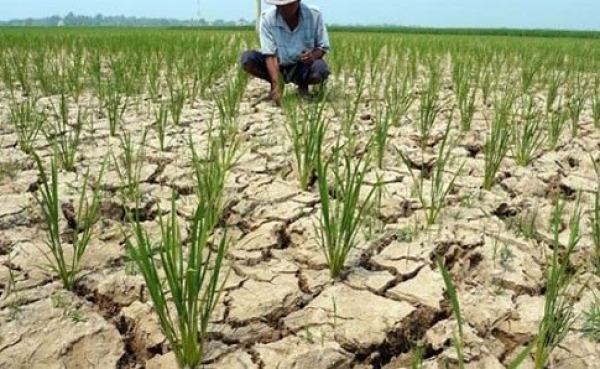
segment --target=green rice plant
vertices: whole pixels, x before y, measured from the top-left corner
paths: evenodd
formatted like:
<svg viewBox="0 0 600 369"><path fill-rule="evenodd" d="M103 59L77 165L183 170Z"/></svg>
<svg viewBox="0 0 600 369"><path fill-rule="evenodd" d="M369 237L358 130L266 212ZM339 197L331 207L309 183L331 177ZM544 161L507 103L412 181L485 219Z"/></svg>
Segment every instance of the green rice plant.
<svg viewBox="0 0 600 369"><path fill-rule="evenodd" d="M494 184L497 173L509 149L511 140L512 108L514 101L514 96L511 92L506 91L504 96L498 98L496 102L492 123L484 147L484 172L483 189L490 190Z"/></svg>
<svg viewBox="0 0 600 369"><path fill-rule="evenodd" d="M85 89L84 83L85 59L85 49L79 45L71 48L70 58L63 65L63 69L66 64L70 64L65 73L68 90L70 94L73 98L75 103L79 104L81 95Z"/></svg>
<svg viewBox="0 0 600 369"><path fill-rule="evenodd" d="M452 123L452 117L450 117L438 148L437 156L433 164L431 171L422 170L418 176L414 171L409 158L400 151L397 152L409 171L413 180L418 199L422 206L425 210L427 225L431 225L435 223L445 204L448 195L452 189L456 180L460 174L464 165L464 161L450 178L447 184L444 177L446 174L448 164L453 160L452 151L456 144L450 141L450 134ZM424 152L421 150L421 158L424 162ZM425 186L428 180L430 186Z"/></svg>
<svg viewBox="0 0 600 369"><path fill-rule="evenodd" d="M155 117L153 125L154 129L156 132L158 137L159 145L161 151L165 151L166 147L165 144L166 134L168 127L168 109L166 103L159 103L159 105L154 111L154 115Z"/></svg>
<svg viewBox="0 0 600 369"><path fill-rule="evenodd" d="M439 69L439 66L436 61L429 61L428 70L429 71L427 81L423 90L420 96L419 105L419 113L418 126L420 145L423 150L426 147L429 141L430 135L437 117L442 107L438 95L441 84L441 73Z"/></svg>
<svg viewBox="0 0 600 369"><path fill-rule="evenodd" d="M521 117L521 121L516 119L509 127L511 130L511 136L513 140L512 151L517 165L526 166L537 156L546 142L547 137L546 132L543 126L542 113L536 110L534 98L528 95L522 95L522 107L523 111Z"/></svg>
<svg viewBox="0 0 600 369"><path fill-rule="evenodd" d="M127 201L131 201L137 204L140 199L139 185L141 180L141 173L145 159L145 145L148 130L144 129L139 143L137 149L135 148L131 137L131 133L124 131L119 136L119 145L122 152L120 160L115 156L114 151L110 151L113 159L113 165L122 185L120 189L120 193L123 199Z"/></svg>
<svg viewBox="0 0 600 369"><path fill-rule="evenodd" d="M520 55L521 66L520 70L521 93L523 94L527 94L531 93L535 83L535 79L539 74L543 67L542 55L538 53L533 53L525 52Z"/></svg>
<svg viewBox="0 0 600 369"><path fill-rule="evenodd" d="M34 152L33 154L40 177L40 187L41 199L36 195L36 200L41 207L44 220L47 226L47 235L46 246L50 249L52 256L44 254L48 260L50 269L57 273L65 289L73 292L80 275L80 263L93 235L93 227L96 220L101 198L100 191L106 160L103 163L91 196L91 204L88 203L87 192L89 181L89 168L84 178L78 203L77 212L75 216L76 223L72 230L72 241L73 253L71 261L67 260L61 236L60 221L61 200L59 196L58 170L55 158L51 157L50 177L49 177L39 156Z"/></svg>
<svg viewBox="0 0 600 369"><path fill-rule="evenodd" d="M553 107L559 96L559 91L562 84L563 84L562 73L560 70L552 70L547 72L546 76L547 80L547 95L545 108L547 114L552 111Z"/></svg>
<svg viewBox="0 0 600 369"><path fill-rule="evenodd" d="M75 122L71 122L69 114L69 99L63 88L61 89L58 107L58 109L51 100L51 105L53 110L56 123L54 124L48 120L42 127L43 134L51 145L54 155L60 159L60 163L63 169L69 171L75 171L75 165L77 157L81 134L87 117L87 109L80 105L77 109L77 115Z"/></svg>
<svg viewBox="0 0 600 369"><path fill-rule="evenodd" d="M376 109L375 126L374 132L373 132L375 140L374 139L375 145L374 146L376 153L376 164L379 169L383 169L383 162L385 155L387 146L386 144L387 142L389 129L392 122L391 112L387 109L387 105L383 107L379 105Z"/></svg>
<svg viewBox="0 0 600 369"><path fill-rule="evenodd" d="M389 118L393 126L398 127L400 126L402 117L404 116L414 101L415 97L410 88L414 82L414 75L409 72L409 66L406 61L402 66L403 67L394 66L392 71L391 71L385 84L385 94L384 98L386 106L386 111L389 111Z"/></svg>
<svg viewBox="0 0 600 369"><path fill-rule="evenodd" d="M596 275L600 276L600 187L596 191L594 198L594 205L592 211L592 216L590 217L592 232L592 237L594 245L594 263L595 267ZM600 168L594 159L592 157L592 161L596 174L597 180L600 180Z"/></svg>
<svg viewBox="0 0 600 369"><path fill-rule="evenodd" d="M592 342L599 343L600 341L600 300L596 297L595 301L588 309L583 312L585 319L581 330L584 336L591 340Z"/></svg>
<svg viewBox="0 0 600 369"><path fill-rule="evenodd" d="M487 65L489 66L481 68L480 73L479 80L481 81L480 85L480 89L482 94L482 97L484 104L488 104L490 100L491 92L495 88L494 79L494 72L491 66Z"/></svg>
<svg viewBox="0 0 600 369"><path fill-rule="evenodd" d="M568 333L576 318L574 310L574 306L585 286L577 293L572 295L567 293L569 286L577 275L577 271L571 271L570 258L581 237L580 228L581 215L580 198L578 198L575 208L568 222L569 236L565 249L561 254L559 260L560 244L559 237L563 224L563 215L564 203L559 199L554 208L551 220L551 226L554 237L552 247L553 251L551 264L548 269L547 281L545 297L544 315L539 325L539 329L535 342L534 354L535 358L535 369L545 368L550 355L560 344Z"/></svg>
<svg viewBox="0 0 600 369"><path fill-rule="evenodd" d="M39 83L39 87L42 94L46 96L53 95L60 92L60 86L58 78L60 78L60 74L56 66L56 61L52 62L54 57L47 49L41 48L32 54L32 61L33 63L32 68L35 78Z"/></svg>
<svg viewBox="0 0 600 369"><path fill-rule="evenodd" d="M9 59L10 67L11 71L14 76L14 81L18 82L20 88L24 95L31 95L33 91L33 84L35 80L32 76L30 65L31 54L25 50L21 51L13 50L13 52L9 54Z"/></svg>
<svg viewBox="0 0 600 369"><path fill-rule="evenodd" d="M547 144L549 149L554 150L556 147L565 129L567 123L568 115L569 114L568 110L559 108L557 111L547 112L545 117L547 130L548 132L547 139Z"/></svg>
<svg viewBox="0 0 600 369"><path fill-rule="evenodd" d="M479 82L477 78L481 75L477 71L473 71L473 62L470 60L467 61L460 57L453 59L453 71L452 75L454 88L458 102L458 107L460 111L460 124L462 132L466 132L470 131L471 124L476 108L477 86Z"/></svg>
<svg viewBox="0 0 600 369"><path fill-rule="evenodd" d="M592 86L591 99L592 116L595 128L600 128L600 76L596 75L594 77L594 82Z"/></svg>
<svg viewBox="0 0 600 369"><path fill-rule="evenodd" d="M180 123L187 96L186 95L186 91L184 86L178 86L176 87L170 87L169 92L170 95L169 100L169 108L174 125L178 126Z"/></svg>
<svg viewBox="0 0 600 369"><path fill-rule="evenodd" d="M200 198L190 223L188 239L185 243L181 236L182 228L178 219L175 199L177 194L172 190L170 218L165 222L161 211L159 216L161 235L159 240L151 239L138 219L130 216L130 220L134 225L134 236L125 238L130 256L136 263L144 279L162 330L174 354L179 368L200 368L206 352L208 337L208 327L214 310L219 302L227 276L220 281L228 244L226 234L219 240L214 251L209 240L213 227L213 210L215 206L208 199ZM159 261L154 255L157 245ZM174 308L170 308L171 302Z"/></svg>
<svg viewBox="0 0 600 369"><path fill-rule="evenodd" d="M101 96L101 100L108 117L109 127L109 134L113 137L115 136L123 120L123 116L127 108L129 97L120 92L121 88L117 88L114 84L114 82L103 84L104 89Z"/></svg>
<svg viewBox="0 0 600 369"><path fill-rule="evenodd" d="M239 114L240 103L242 99L246 86L249 80L248 74L239 68L236 74L230 78L223 90L219 92L213 91L213 99L218 109L222 130L230 137L227 139L233 139L239 132L238 122L237 118Z"/></svg>
<svg viewBox="0 0 600 369"><path fill-rule="evenodd" d="M328 121L324 117L325 100L313 103L309 106L300 110L298 104L285 98L282 103L286 113L287 121L285 126L286 132L292 144L299 184L299 188L304 191L312 184L315 178L320 146L324 141L329 125Z"/></svg>
<svg viewBox="0 0 600 369"><path fill-rule="evenodd" d="M375 192L376 186L372 187L365 197L361 200L362 187L370 159L370 149L363 155L359 156L354 165L352 164L353 152L339 143L339 136L333 151L331 161L326 162L323 156L323 148L322 135L317 142L317 167L318 189L321 208L319 226L315 226L319 244L323 250L329 269L331 278L336 279L340 277L347 258L356 245L356 237L363 215L368 211L371 198ZM331 172L333 179L331 189L328 177ZM334 192L335 198L330 199L330 190Z"/></svg>
<svg viewBox="0 0 600 369"><path fill-rule="evenodd" d="M572 138L576 137L579 131L580 117L587 99L586 84L585 82L581 81L582 77L577 73L576 81L569 85L569 90L567 93L568 98L567 104L571 126L570 134Z"/></svg>
<svg viewBox="0 0 600 369"><path fill-rule="evenodd" d="M36 103L34 97L27 97L22 101L18 102L13 100L9 101L9 119L11 123L15 128L17 132L19 141L19 147L22 152L29 155L33 149L33 145L39 133L46 121L47 117L43 112L38 112L35 107Z"/></svg>
<svg viewBox="0 0 600 369"><path fill-rule="evenodd" d="M204 156L200 156L194 146L193 142L193 138L189 135L189 146L192 156L193 169L197 184L197 196L207 203L206 207L210 207L210 213L206 216L210 224L214 227L218 224L224 208L224 194L223 194L227 173L231 170L237 159L237 152L239 148L237 141L231 141L229 136L225 134L223 129L219 129L216 135L213 132L211 123L208 132L206 152Z"/></svg>
<svg viewBox="0 0 600 369"><path fill-rule="evenodd" d="M145 84L147 92L151 100L155 101L159 98L161 82L161 69L163 61L162 58L163 58L162 54L154 54L149 58L147 66L147 70L145 74Z"/></svg>
<svg viewBox="0 0 600 369"><path fill-rule="evenodd" d="M464 344L464 336L463 329L464 321L462 315L456 287L450 275L441 258L438 255L437 260L437 264L442 276L448 296L450 300L453 312L458 325L458 338L454 332L453 335L453 342L458 358L458 367L461 369L465 369Z"/></svg>
<svg viewBox="0 0 600 369"><path fill-rule="evenodd" d="M210 238L222 212L223 196L225 177L230 166L226 156L220 150L223 144L209 137L205 155L201 156L196 153L190 136L190 146L196 171L198 203L190 221L188 240L185 244L181 237L182 228L179 224L175 199L177 197L175 188L171 199L170 219L165 223L161 211L159 217L161 228L161 238L158 242L158 253L167 284L163 284L159 272L160 267L154 256L155 243L142 228L142 224L137 217L128 216L134 225L135 243L128 236L127 243L132 260L136 262L148 288L163 331L174 353L180 368L199 368L204 356L208 338L208 325L212 314L220 298L227 275L219 286L219 281L229 243L226 230L217 245L211 245ZM170 311L167 301L172 301L176 311Z"/></svg>
<svg viewBox="0 0 600 369"><path fill-rule="evenodd" d="M358 114L359 106L364 94L365 88L367 71L365 61L347 66L353 70L347 75L352 75L354 79L354 87L350 89L348 81L344 82L342 87L343 91L350 90L343 100L340 107L335 103L331 104L336 116L340 117L341 120L342 132L345 138L352 147L356 141L356 132L354 128L355 120Z"/></svg>

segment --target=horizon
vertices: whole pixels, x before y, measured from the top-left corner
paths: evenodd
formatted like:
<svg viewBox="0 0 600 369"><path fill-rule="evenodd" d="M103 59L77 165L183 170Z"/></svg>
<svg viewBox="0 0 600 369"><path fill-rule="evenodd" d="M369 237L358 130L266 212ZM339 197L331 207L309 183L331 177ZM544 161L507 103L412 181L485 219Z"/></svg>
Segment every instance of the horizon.
<svg viewBox="0 0 600 369"><path fill-rule="evenodd" d="M600 11L600 5L584 0L573 0L567 3L556 0L541 1L535 0L522 4L517 0L497 1L485 3L472 0L458 0L452 3L448 3L441 0L431 0L415 3L399 0L393 2L388 0L370 0L368 7L362 6L359 11L350 11L349 2L340 0L318 1L306 1L308 4L316 6L322 10L326 24L350 26L393 26L431 28L477 28L538 29L584 31L600 31L600 19L594 15ZM253 22L255 18L255 1L232 0L228 6L222 2L198 0L172 0L168 3L152 4L138 0L123 1L106 0L101 3L85 3L73 0L57 0L52 3L35 0L22 0L15 5L7 6L0 16L0 21L46 18L56 16L63 18L71 12L75 15L92 17L100 14L105 17L162 18L185 21L203 19L212 23L216 20L235 21L242 19ZM262 11L272 6L262 2Z"/></svg>

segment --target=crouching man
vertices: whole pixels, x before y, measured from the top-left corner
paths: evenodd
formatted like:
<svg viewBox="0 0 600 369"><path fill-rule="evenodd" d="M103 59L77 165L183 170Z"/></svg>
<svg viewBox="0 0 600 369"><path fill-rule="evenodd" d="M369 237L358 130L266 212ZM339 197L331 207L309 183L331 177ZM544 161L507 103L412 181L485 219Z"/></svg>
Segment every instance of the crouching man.
<svg viewBox="0 0 600 369"><path fill-rule="evenodd" d="M310 98L309 85L321 84L328 78L330 71L323 57L330 49L328 34L320 10L300 2L302 0L264 0L269 4L276 6L262 13L259 26L260 51L254 50L245 51L242 55L240 62L243 69L253 76L266 81L270 83L270 99L280 106L281 96L279 75L283 76L283 82L297 85L298 95L304 98Z"/></svg>

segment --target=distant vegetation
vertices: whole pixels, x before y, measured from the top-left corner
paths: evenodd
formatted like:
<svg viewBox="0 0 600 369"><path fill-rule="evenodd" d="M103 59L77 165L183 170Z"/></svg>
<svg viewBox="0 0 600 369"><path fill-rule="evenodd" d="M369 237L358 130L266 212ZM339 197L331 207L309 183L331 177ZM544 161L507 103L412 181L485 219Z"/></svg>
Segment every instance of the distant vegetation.
<svg viewBox="0 0 600 369"><path fill-rule="evenodd" d="M200 18L184 20L180 19L115 16L106 16L99 14L94 16L76 15L71 12L63 17L56 15L44 18L37 18L17 19L6 21L0 21L0 26L29 26L37 27L74 26L97 27L151 27L188 28L204 27L233 28L239 29L240 27L250 29L254 28L255 20L240 19L236 21L219 19L211 21ZM520 29L498 28L437 28L391 25L371 25L367 26L330 24L329 29L333 32L388 32L401 33L472 35L508 36L519 37L543 37L600 38L600 31L589 31L585 30L575 31L544 29Z"/></svg>
<svg viewBox="0 0 600 369"><path fill-rule="evenodd" d="M252 21L241 19L237 21L228 21L222 20L208 21L204 19L191 19L183 20L179 19L163 18L130 17L122 16L107 16L100 14L94 16L76 15L71 12L63 17L58 15L42 18L15 19L7 21L0 21L0 25L5 26L97 26L116 26L120 27L125 26L129 27L152 26L183 26L187 27L194 26L210 26L208 25L224 26L253 25Z"/></svg>

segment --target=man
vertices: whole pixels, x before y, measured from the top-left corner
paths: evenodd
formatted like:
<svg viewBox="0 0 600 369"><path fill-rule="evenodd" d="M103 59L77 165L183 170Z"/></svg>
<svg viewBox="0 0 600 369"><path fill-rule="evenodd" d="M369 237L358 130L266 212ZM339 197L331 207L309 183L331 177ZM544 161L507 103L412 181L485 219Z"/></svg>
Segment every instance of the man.
<svg viewBox="0 0 600 369"><path fill-rule="evenodd" d="M270 98L279 106L281 97L280 84L280 72L285 83L293 83L297 85L299 95L306 98L310 97L309 86L322 83L326 80L330 73L328 67L323 58L330 49L328 34L320 11L303 3L299 0L265 0L267 4L275 5L275 8L266 11L261 14L259 29L260 37L260 51L252 50L245 51L242 55L240 61L243 69L253 76L264 80L270 83Z"/></svg>

